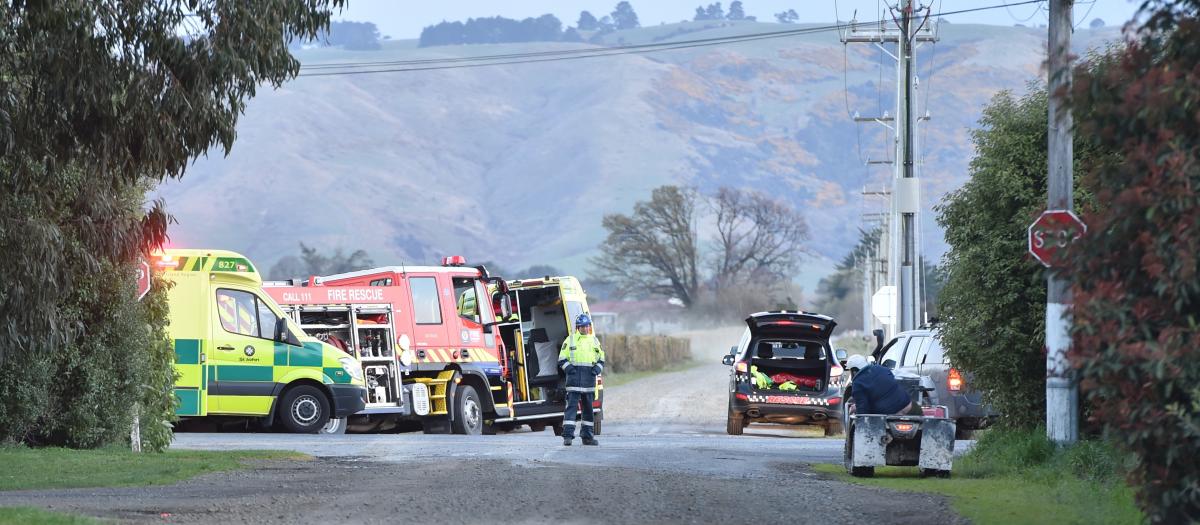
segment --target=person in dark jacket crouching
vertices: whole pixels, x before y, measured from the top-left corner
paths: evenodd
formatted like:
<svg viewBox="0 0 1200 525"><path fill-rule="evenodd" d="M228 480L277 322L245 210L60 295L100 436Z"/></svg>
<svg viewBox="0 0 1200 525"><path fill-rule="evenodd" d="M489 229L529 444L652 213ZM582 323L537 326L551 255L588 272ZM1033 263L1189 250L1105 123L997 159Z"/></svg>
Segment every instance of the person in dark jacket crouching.
<svg viewBox="0 0 1200 525"><path fill-rule="evenodd" d="M911 409L911 398L895 378L891 370L886 367L870 363L864 356L854 355L847 360L846 367L852 371L857 371L854 375L852 383L852 396L855 403L855 413L860 414L876 414L889 415L905 413Z"/></svg>

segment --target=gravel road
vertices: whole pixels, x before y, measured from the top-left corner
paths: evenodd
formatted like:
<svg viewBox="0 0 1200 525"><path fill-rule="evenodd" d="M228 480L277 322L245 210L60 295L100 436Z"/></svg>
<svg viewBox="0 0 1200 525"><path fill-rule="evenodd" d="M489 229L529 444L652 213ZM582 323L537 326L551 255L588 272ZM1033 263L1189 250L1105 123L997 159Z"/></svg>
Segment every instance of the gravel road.
<svg viewBox="0 0 1200 525"><path fill-rule="evenodd" d="M962 522L939 496L881 490L833 481L810 472L808 464L840 461L841 439L812 438L791 427L751 426L744 437L724 435L725 386L728 370L718 362L723 349L736 342L737 330L696 333L693 350L701 364L683 371L653 376L608 389L606 396L607 413L601 447L563 447L551 432L516 432L494 436L425 435L417 433L380 435L308 436L277 434L179 434L174 447L192 449L291 449L315 455L316 460L259 462L246 471L208 475L164 487L0 492L0 506L29 505L138 523L389 523L417 519L446 523L775 523L783 522L952 524Z"/></svg>

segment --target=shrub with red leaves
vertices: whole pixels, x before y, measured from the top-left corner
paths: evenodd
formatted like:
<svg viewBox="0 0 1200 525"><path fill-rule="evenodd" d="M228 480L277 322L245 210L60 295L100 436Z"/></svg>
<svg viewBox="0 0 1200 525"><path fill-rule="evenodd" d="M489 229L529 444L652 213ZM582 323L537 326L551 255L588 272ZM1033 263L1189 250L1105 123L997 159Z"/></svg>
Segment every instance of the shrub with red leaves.
<svg viewBox="0 0 1200 525"><path fill-rule="evenodd" d="M1147 24L1123 52L1098 67L1077 70L1073 92L1077 107L1089 108L1089 114L1078 122L1078 132L1092 136L1104 146L1120 153L1125 162L1095 166L1084 178L1083 187L1094 194L1098 205L1083 216L1090 230L1073 248L1075 315L1073 362L1081 381L1081 389L1092 410L1090 419L1140 459L1129 476L1148 518L1157 523L1188 523L1200 520L1200 356L1200 112L1200 0L1146 3Z"/></svg>

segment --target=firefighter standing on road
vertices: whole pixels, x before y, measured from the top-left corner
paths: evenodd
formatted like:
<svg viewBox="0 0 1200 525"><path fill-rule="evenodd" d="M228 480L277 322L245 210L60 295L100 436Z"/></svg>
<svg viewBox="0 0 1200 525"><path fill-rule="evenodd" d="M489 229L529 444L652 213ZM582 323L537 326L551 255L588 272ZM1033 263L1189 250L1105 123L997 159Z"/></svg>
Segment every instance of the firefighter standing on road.
<svg viewBox="0 0 1200 525"><path fill-rule="evenodd" d="M603 371L604 353L592 331L592 323L588 314L580 314L575 321L576 330L563 343L559 356L559 366L566 374L566 405L562 434L564 446L570 446L574 438L576 411L582 406L582 426L580 436L584 445L599 445L593 434L594 423L593 406L596 389L596 379Z"/></svg>

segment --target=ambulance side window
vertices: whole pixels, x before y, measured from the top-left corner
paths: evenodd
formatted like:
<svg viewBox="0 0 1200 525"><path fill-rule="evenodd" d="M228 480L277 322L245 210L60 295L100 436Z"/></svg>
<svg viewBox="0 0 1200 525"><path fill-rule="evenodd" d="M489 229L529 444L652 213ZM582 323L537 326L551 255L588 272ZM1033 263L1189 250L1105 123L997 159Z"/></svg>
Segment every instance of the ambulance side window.
<svg viewBox="0 0 1200 525"><path fill-rule="evenodd" d="M577 301L567 301L568 319L568 324L574 329L575 322L584 312L582 303Z"/></svg>
<svg viewBox="0 0 1200 525"><path fill-rule="evenodd" d="M436 278L432 277L411 277L409 282L413 305L413 316L415 323L424 325L433 324L441 324L442 320L440 302L437 289Z"/></svg>
<svg viewBox="0 0 1200 525"><path fill-rule="evenodd" d="M224 289L220 289L216 292L217 297L218 315L223 329L231 333L256 337L260 337L257 306L257 299L253 294L244 291Z"/></svg>

